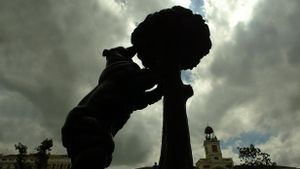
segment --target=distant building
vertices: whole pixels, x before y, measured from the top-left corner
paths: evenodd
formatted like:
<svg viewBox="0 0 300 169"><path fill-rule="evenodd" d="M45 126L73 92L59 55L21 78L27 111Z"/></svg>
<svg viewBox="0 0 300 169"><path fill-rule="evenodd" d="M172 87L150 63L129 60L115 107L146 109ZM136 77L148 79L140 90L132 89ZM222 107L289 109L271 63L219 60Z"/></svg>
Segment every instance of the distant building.
<svg viewBox="0 0 300 169"><path fill-rule="evenodd" d="M70 169L71 167L71 162L67 155L50 155L50 156L48 160L48 164L47 169ZM0 169L15 169L15 166L17 155L0 155ZM27 155L25 159L25 162L31 164L33 167L34 165L35 159L34 155L30 154L31 155Z"/></svg>
<svg viewBox="0 0 300 169"><path fill-rule="evenodd" d="M245 167L240 165L234 166L232 158L223 158L222 153L220 146L220 142L215 135L213 129L209 126L207 126L204 132L206 136L203 144L205 151L206 158L200 158L196 163L195 169L245 169ZM48 164L47 169L71 169L71 162L70 158L66 155L50 155L48 160ZM16 162L17 155L4 155L0 154L0 169L15 169L14 165ZM34 167L35 158L33 154L31 154L26 156L25 161L26 163L30 163ZM274 169L300 169L300 168L291 167L283 166L275 166ZM156 162L153 166L149 167L142 167L136 169L159 169Z"/></svg>
<svg viewBox="0 0 300 169"><path fill-rule="evenodd" d="M206 158L200 158L196 163L196 168L199 169L249 169L249 166L248 168L244 166L238 165L234 166L234 164L232 158L223 158L220 146L220 142L215 135L213 130L211 126L207 126L204 132L206 136L203 145L205 149L205 152ZM272 169L300 169L300 168L284 166L273 166L268 168Z"/></svg>
<svg viewBox="0 0 300 169"><path fill-rule="evenodd" d="M239 165L235 166L234 165L234 169L254 169L252 168L257 169L257 168L262 169L300 169L295 167L281 166L266 166L262 168L263 167L250 167Z"/></svg>
<svg viewBox="0 0 300 169"><path fill-rule="evenodd" d="M223 158L220 146L220 142L215 135L213 129L209 126L208 125L205 129L205 132L206 138L204 141L203 145L205 149L205 152L206 158L200 158L196 163L196 167L199 169L232 169L233 167L233 162L232 158Z"/></svg>
<svg viewBox="0 0 300 169"><path fill-rule="evenodd" d="M71 162L70 158L66 155L51 155L48 161L48 165L47 169L70 169L71 167Z"/></svg>

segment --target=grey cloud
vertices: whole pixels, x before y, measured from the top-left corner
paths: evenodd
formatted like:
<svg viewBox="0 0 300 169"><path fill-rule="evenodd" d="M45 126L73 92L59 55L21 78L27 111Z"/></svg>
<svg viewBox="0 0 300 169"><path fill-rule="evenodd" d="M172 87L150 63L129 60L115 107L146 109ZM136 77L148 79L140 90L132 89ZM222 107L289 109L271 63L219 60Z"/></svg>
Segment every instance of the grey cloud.
<svg viewBox="0 0 300 169"><path fill-rule="evenodd" d="M157 103L149 106L145 109L141 111L134 112L124 128L119 132L115 138L116 142L116 148L114 154L113 153L114 159L113 164L122 168L126 165L140 167L144 166L142 165L136 166L136 164L152 165L159 160L159 152L157 152L160 148L161 139L162 119L161 121L162 113L162 101Z"/></svg>
<svg viewBox="0 0 300 169"><path fill-rule="evenodd" d="M127 14L128 12L128 16L132 18L135 23L139 23L143 21L148 14L155 12L164 8L168 8L173 6L176 5L172 3L171 0L164 1L156 0L151 1L151 3L150 4L148 0L134 0L136 1L128 0L115 0L116 2L123 3L126 11Z"/></svg>
<svg viewBox="0 0 300 169"><path fill-rule="evenodd" d="M69 110L76 105L83 96L96 85L98 77L104 66L104 60L101 56L102 50L120 45L128 45L130 33L129 24L141 21L147 14L170 6L171 2L157 0L150 3L146 1L123 1L112 6L104 1L93 0L89 1L76 0L71 2L67 0L57 1L47 1L30 0L26 1L16 0L0 1L0 99L0 125L1 129L0 150L8 148L13 151L13 145L20 141L33 149L44 138L49 137L54 138L56 152L64 152L60 144L60 129ZM152 139L161 137L159 132L154 136L150 129L158 124L148 123L148 127L143 127L145 124L137 120L127 125L116 138L117 148L114 161L115 166L125 165L129 168L135 164L147 161L152 151L152 146L158 146ZM142 134L135 133L138 128ZM147 118L140 115L137 119ZM133 149L137 151L127 152Z"/></svg>
<svg viewBox="0 0 300 169"><path fill-rule="evenodd" d="M294 95L291 95L289 101L289 107L292 112L299 112L300 110L300 103L299 105L300 101L300 93L294 93Z"/></svg>
<svg viewBox="0 0 300 169"><path fill-rule="evenodd" d="M114 159L113 164L118 165L131 165L145 161L152 150L152 144L154 144L150 141L153 139L150 131L147 131L145 127L141 121L136 121L135 123L131 123L129 122L126 127L119 134L116 139L116 150L114 153Z"/></svg>
<svg viewBox="0 0 300 169"><path fill-rule="evenodd" d="M88 90L96 83L100 72L103 68L104 64L104 60L101 56L101 50L106 47L112 47L118 36L121 40L126 34L124 27L126 20L122 23L120 18L101 9L97 1L81 2L83 1L62 1L58 2L48 1L34 1L36 0L25 1L13 0L1 2L0 29L1 44L0 49L0 73L2 97L6 97L8 103L4 104L1 99L1 113L2 119L8 119L2 123L7 124L14 120L21 121L23 118L32 119L32 123L36 123L41 127L50 131L51 137L55 137L59 142L60 136L60 129L67 113L79 100L83 95L82 89ZM15 137L16 143L25 132L20 132L16 129ZM9 97L7 91L15 92L18 97ZM11 114L16 114L13 118L6 113L4 109ZM27 112L29 108L33 108L32 112ZM34 137L44 137L41 134ZM19 126L10 126L14 129ZM6 137L3 142L8 141Z"/></svg>
<svg viewBox="0 0 300 169"><path fill-rule="evenodd" d="M287 50L287 58L288 62L291 66L296 65L300 63L300 58L298 54L298 51L300 47L300 44L295 44L295 46L293 46L288 49Z"/></svg>
<svg viewBox="0 0 300 169"><path fill-rule="evenodd" d="M192 101L191 108L192 119L197 119L211 117L214 124L225 133L231 132L236 135L245 132L246 129L272 133L275 139L283 137L285 139L280 150L268 149L270 154L276 154L274 161L280 164L293 165L300 165L298 158L300 154L296 152L291 156L286 150L298 149L298 144L294 141L298 136L294 129L299 130L299 100L300 82L299 75L300 65L298 61L299 48L300 40L299 39L300 31L297 29L300 25L298 17L300 4L297 0L286 1L274 0L271 6L268 1L261 1L255 6L253 15L251 21L247 23L240 23L234 29L233 34L229 41L224 41L212 54L214 58L210 66L210 71L212 86L211 92L204 99L203 107L193 105L198 100ZM221 28L226 27L227 22L217 20L217 27L219 23ZM233 113L239 111L242 117L235 119ZM250 123L243 123L243 117L251 119ZM284 144L290 140L289 148L284 148ZM191 122L193 129L196 122ZM270 139L266 144L272 144ZM206 116L202 114L211 114Z"/></svg>

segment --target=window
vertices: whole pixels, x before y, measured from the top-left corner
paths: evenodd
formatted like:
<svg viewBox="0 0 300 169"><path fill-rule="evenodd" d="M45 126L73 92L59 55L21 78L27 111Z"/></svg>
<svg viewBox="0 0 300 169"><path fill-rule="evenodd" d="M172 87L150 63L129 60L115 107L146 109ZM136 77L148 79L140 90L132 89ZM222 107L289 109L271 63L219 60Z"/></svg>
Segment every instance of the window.
<svg viewBox="0 0 300 169"><path fill-rule="evenodd" d="M212 151L214 152L218 152L218 150L217 145L212 145Z"/></svg>

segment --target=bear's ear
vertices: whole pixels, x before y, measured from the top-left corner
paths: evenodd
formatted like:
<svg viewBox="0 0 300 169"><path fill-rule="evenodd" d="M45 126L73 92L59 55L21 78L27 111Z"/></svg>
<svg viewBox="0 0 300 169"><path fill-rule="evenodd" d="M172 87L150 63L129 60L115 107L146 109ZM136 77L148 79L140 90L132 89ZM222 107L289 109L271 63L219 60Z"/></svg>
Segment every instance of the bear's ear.
<svg viewBox="0 0 300 169"><path fill-rule="evenodd" d="M102 56L105 57L109 55L109 50L108 49L104 49L102 53Z"/></svg>
<svg viewBox="0 0 300 169"><path fill-rule="evenodd" d="M123 47L119 46L119 47L108 49L104 49L102 53L102 56L107 57L109 57L117 55L121 55L127 50Z"/></svg>
<svg viewBox="0 0 300 169"><path fill-rule="evenodd" d="M103 50L102 54L105 58L106 56L106 66L108 66L115 63L126 62L133 62L132 59L132 58L135 54L136 53L134 48L132 47L127 48L121 47L115 47L117 48L107 49Z"/></svg>
<svg viewBox="0 0 300 169"><path fill-rule="evenodd" d="M137 53L135 47L132 46L127 48L122 47L118 47L110 49L104 49L102 53L103 58L104 57L108 57L112 55L121 55L121 57L126 57L124 58L130 59Z"/></svg>

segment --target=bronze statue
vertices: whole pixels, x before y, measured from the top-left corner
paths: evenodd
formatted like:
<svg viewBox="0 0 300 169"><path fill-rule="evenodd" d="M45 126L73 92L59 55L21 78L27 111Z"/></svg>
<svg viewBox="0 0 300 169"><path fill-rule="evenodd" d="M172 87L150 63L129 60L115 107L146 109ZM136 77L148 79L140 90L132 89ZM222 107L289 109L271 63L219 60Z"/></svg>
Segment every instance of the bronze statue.
<svg viewBox="0 0 300 169"><path fill-rule="evenodd" d="M89 168L95 168L100 169L108 167L112 159L112 155L114 148L113 136L123 127L130 115L135 110L144 108L148 105L154 103L164 96L163 109L163 134L160 161L158 167L161 169L193 169L193 162L186 111L186 100L194 94L191 85L183 85L180 75L181 70L190 69L194 68L209 51L211 47L210 35L208 27L202 17L194 14L189 10L179 6L168 9L165 9L150 15L141 23L137 27L132 34L131 39L133 47L125 48L120 47L109 50L104 50L103 55L106 56L107 64L99 79L99 84L70 112L62 129L62 135L63 145L67 148L68 154L71 158L72 162L72 169ZM145 68L141 69L131 59L136 53ZM154 90L147 92L145 91L155 85L159 85Z"/></svg>
<svg viewBox="0 0 300 169"><path fill-rule="evenodd" d="M130 59L136 54L133 48L127 48L119 47L109 50L104 50L103 55L106 56L107 64L99 79L99 83L87 96L83 98L75 108L70 112L62 129L62 141L67 150L68 155L71 159L72 165L72 169L80 169L89 168L102 169L108 167L111 163L114 146L113 138L126 122L134 110L142 109L151 104L159 100L162 96L159 88L149 91L145 91L150 88L151 88L158 83L154 75L148 69L142 69Z"/></svg>
<svg viewBox="0 0 300 169"><path fill-rule="evenodd" d="M159 85L163 93L163 131L161 153L159 165L160 169L193 169L193 163L188 124L186 113L186 100L193 95L193 91L191 85L183 85L180 74L181 70L192 69L199 64L201 58L208 54L211 47L210 35L208 26L200 15L195 15L189 10L179 6L176 6L170 9L165 9L147 16L143 22L139 24L132 34L131 40L133 45L136 49L138 58L142 60L143 65L157 74L159 78Z"/></svg>

